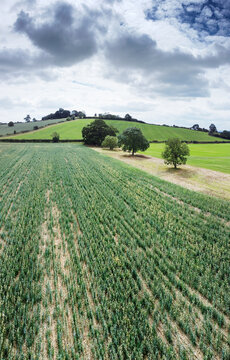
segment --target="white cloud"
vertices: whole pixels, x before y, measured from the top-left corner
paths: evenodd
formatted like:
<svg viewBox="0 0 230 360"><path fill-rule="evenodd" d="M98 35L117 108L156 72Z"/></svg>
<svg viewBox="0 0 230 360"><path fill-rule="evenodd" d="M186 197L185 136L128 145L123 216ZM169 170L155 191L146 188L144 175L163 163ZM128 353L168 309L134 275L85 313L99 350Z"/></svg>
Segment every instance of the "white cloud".
<svg viewBox="0 0 230 360"><path fill-rule="evenodd" d="M213 35L204 33L202 26L199 31L188 23L179 21L178 14L181 10L181 0L160 1L144 0L137 2L131 0L121 1L104 0L97 1L89 0L77 2L73 0L65 1L51 1L39 0L31 2L27 0L2 0L0 19L0 92L5 95L0 99L0 121L21 120L28 112L33 117L38 118L60 107L85 110L89 115L106 111L114 112L122 115L129 113L136 117L149 122L174 124L191 126L195 122L206 128L213 121L219 129L230 128L229 117L230 109L226 106L229 96L229 59L230 39L225 36L226 22L221 19L220 33ZM210 18L210 8L204 7L196 21L202 25L202 18L209 18L209 28L215 25ZM188 12L200 8L200 1L184 1ZM152 9L154 4L159 4L154 20L148 20L145 15Z"/></svg>

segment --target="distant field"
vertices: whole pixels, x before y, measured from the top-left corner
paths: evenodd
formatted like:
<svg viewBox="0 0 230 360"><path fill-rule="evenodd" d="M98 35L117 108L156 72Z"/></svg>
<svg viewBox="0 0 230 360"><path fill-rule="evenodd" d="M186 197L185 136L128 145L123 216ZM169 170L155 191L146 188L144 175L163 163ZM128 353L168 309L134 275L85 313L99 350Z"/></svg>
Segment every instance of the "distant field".
<svg viewBox="0 0 230 360"><path fill-rule="evenodd" d="M15 123L13 127L9 127L8 124L0 124L0 136L1 136L13 135L15 130L17 134L23 131L32 131L34 130L34 126L38 126L39 128L45 126L52 124L54 124L65 121L67 119L56 119L52 120L47 120L34 122L24 123Z"/></svg>
<svg viewBox="0 0 230 360"><path fill-rule="evenodd" d="M230 144L189 144L190 151L190 155L188 159L187 164L198 167L205 168L226 173L230 173ZM162 158L161 154L165 146L164 144L151 144L149 149L142 153L148 155L155 157Z"/></svg>
<svg viewBox="0 0 230 360"><path fill-rule="evenodd" d="M177 137L182 140L191 141L223 141L222 139L216 138L210 136L206 133L198 132L193 130L163 126L149 124L145 124L133 122L120 121L112 120L105 121L110 125L112 125L118 129L120 133L124 131L127 127L137 127L141 129L145 137L150 141L159 140L157 141L162 141L166 140L171 137ZM60 135L60 139L65 140L82 139L82 128L94 120L92 119L84 119L82 120L76 120L55 125L50 127L25 134L21 134L14 137L17 139L50 139L52 132L57 131Z"/></svg>

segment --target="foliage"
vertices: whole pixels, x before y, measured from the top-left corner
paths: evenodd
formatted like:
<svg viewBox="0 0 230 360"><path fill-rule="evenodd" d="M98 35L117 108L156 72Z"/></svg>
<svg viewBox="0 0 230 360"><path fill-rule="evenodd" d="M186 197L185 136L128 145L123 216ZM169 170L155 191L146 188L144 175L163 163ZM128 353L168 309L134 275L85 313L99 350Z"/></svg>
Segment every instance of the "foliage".
<svg viewBox="0 0 230 360"><path fill-rule="evenodd" d="M53 132L51 136L52 137L52 141L56 143L57 142L59 142L60 136L57 132Z"/></svg>
<svg viewBox="0 0 230 360"><path fill-rule="evenodd" d="M199 124L194 124L191 128L192 130L199 131L208 132L208 130L204 128L200 128Z"/></svg>
<svg viewBox="0 0 230 360"><path fill-rule="evenodd" d="M0 166L1 227L0 246L0 359L98 359L159 359L176 360L202 358L228 360L230 355L228 334L229 328L230 285L227 280L229 275L229 253L227 249L230 236L230 229L227 223L230 219L229 202L220 200L187 190L146 174L110 158L105 157L86 147L74 144L62 145L44 144L40 145L22 144L5 146L0 144L1 159Z"/></svg>
<svg viewBox="0 0 230 360"><path fill-rule="evenodd" d="M132 121L132 116L131 115L127 113L125 116L125 120L128 121Z"/></svg>
<svg viewBox="0 0 230 360"><path fill-rule="evenodd" d="M103 141L107 135L114 136L116 136L116 129L113 128L106 124L104 120L100 119L97 119L82 129L82 137L85 144L89 145L93 145L100 146Z"/></svg>
<svg viewBox="0 0 230 360"><path fill-rule="evenodd" d="M212 123L209 127L209 134L212 134L217 133L217 129L215 125L213 124Z"/></svg>
<svg viewBox="0 0 230 360"><path fill-rule="evenodd" d="M113 136L111 136L107 135L102 143L102 147L105 148L110 148L108 149L112 150L117 147L118 143L118 141L117 137Z"/></svg>
<svg viewBox="0 0 230 360"><path fill-rule="evenodd" d="M54 113L52 113L46 116L42 117L42 120L57 119L61 119L66 118L70 116L70 111L68 110L64 110L63 108L59 108L59 110Z"/></svg>
<svg viewBox="0 0 230 360"><path fill-rule="evenodd" d="M230 131L224 130L223 132L219 133L219 136L222 138L230 140Z"/></svg>
<svg viewBox="0 0 230 360"><path fill-rule="evenodd" d="M142 133L141 130L135 127L130 127L132 128L127 128L118 138L118 145L121 146L124 151L127 151L132 152L132 155L139 150L144 151L149 147L149 143Z"/></svg>
<svg viewBox="0 0 230 360"><path fill-rule="evenodd" d="M27 115L24 119L26 123L27 121L27 123L31 121L31 119L30 115Z"/></svg>
<svg viewBox="0 0 230 360"><path fill-rule="evenodd" d="M171 165L172 164L177 169L177 165L186 164L187 158L190 154L189 148L187 144L186 143L182 143L179 139L175 138L171 138L173 139L170 139L166 142L165 149L162 153L162 157L167 165Z"/></svg>
<svg viewBox="0 0 230 360"><path fill-rule="evenodd" d="M11 120L8 124L9 127L13 127L14 125L14 124Z"/></svg>

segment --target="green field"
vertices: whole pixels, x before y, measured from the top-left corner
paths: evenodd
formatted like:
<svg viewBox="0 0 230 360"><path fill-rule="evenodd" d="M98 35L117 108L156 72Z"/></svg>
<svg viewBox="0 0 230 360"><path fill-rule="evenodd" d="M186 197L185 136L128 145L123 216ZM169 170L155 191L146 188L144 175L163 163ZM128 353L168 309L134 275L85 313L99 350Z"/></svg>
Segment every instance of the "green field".
<svg viewBox="0 0 230 360"><path fill-rule="evenodd" d="M0 124L0 136L1 136L13 135L15 130L17 132L15 133L20 133L24 131L32 131L34 130L34 126L36 126L39 128L44 127L48 125L56 124L57 123L66 121L66 119L53 119L49 120L39 121L34 122L24 123L15 123L13 127L9 127L8 124Z"/></svg>
<svg viewBox="0 0 230 360"><path fill-rule="evenodd" d="M229 264L230 217L229 202L209 197L166 182L81 145L71 144L0 144L0 330L0 359L8 360L17 359L101 360L136 359L170 360L181 359L230 359L230 343L228 332L230 328L229 309L230 305Z"/></svg>
<svg viewBox="0 0 230 360"><path fill-rule="evenodd" d="M150 141L159 140L157 141L162 141L166 140L171 137L177 137L182 140L191 141L223 141L223 139L217 138L210 136L206 133L196 131L187 129L155 125L132 122L111 120L105 120L110 125L112 125L118 129L120 133L124 131L127 127L137 127L141 129L145 137ZM13 138L20 139L51 139L51 136L54 131L58 132L60 135L60 139L65 140L82 139L82 128L94 120L90 119L80 120L81 119L67 122L26 134L17 135Z"/></svg>
<svg viewBox="0 0 230 360"><path fill-rule="evenodd" d="M188 158L187 164L198 167L209 169L226 173L230 174L230 144L189 144L190 154ZM165 146L164 144L150 144L150 147L142 154L149 155L155 157L162 158L161 155L163 150Z"/></svg>

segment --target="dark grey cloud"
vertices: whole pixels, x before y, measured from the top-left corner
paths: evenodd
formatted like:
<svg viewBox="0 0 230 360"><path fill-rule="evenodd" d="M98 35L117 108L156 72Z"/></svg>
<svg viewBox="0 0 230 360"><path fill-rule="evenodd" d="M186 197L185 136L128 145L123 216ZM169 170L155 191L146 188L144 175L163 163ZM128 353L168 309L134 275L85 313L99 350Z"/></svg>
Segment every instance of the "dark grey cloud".
<svg viewBox="0 0 230 360"><path fill-rule="evenodd" d="M88 58L94 55L98 51L97 34L101 29L97 22L98 14L92 12L86 8L84 14L77 13L74 7L67 3L63 2L55 4L52 10L52 17L44 21L38 20L23 11L20 12L14 25L14 29L16 32L25 34L37 48L50 56L50 61L59 66L69 66Z"/></svg>
<svg viewBox="0 0 230 360"><path fill-rule="evenodd" d="M195 1L181 0L154 0L152 8L146 11L146 18L150 20L161 20L165 18L176 18L179 22L189 24L191 28L196 30L201 37L209 35L224 36L228 37L230 34L230 0L200 0L199 2Z"/></svg>
<svg viewBox="0 0 230 360"><path fill-rule="evenodd" d="M204 76L206 69L215 68L230 63L229 51L224 48L220 47L216 50L216 55L202 56L196 57L188 53L184 53L179 50L169 51L163 51L157 47L156 42L146 35L134 35L126 34L115 40L106 44L105 55L108 61L115 68L114 76L120 81L128 82L138 86L141 90L150 93L156 92L170 96L198 97L203 96L207 96L209 85ZM124 74L124 70L126 70L127 75ZM110 75L113 76L111 70Z"/></svg>

